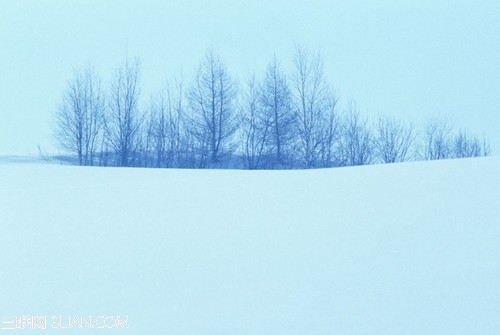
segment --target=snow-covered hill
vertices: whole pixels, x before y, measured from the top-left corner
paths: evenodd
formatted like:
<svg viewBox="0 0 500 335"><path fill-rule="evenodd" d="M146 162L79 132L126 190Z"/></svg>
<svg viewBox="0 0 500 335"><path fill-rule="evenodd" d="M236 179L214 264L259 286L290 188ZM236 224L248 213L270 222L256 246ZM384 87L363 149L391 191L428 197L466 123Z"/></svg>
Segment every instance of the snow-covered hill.
<svg viewBox="0 0 500 335"><path fill-rule="evenodd" d="M7 316L47 316L47 333L61 330L51 329L53 316L129 316L129 329L69 329L65 332L106 332L134 334L384 334L500 334L500 157L476 159L440 161L305 171L156 170L140 169L88 168L43 164L0 164L0 311L4 328L10 320Z"/></svg>

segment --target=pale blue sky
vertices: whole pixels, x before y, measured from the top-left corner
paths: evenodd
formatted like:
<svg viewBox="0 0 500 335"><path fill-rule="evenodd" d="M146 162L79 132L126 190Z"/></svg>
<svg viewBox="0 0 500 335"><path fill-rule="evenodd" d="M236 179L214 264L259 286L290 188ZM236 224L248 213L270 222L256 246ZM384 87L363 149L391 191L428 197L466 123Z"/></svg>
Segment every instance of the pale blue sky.
<svg viewBox="0 0 500 335"><path fill-rule="evenodd" d="M129 50L129 55L140 57L142 64L143 104L147 104L152 93L159 88L165 79L182 74L188 81L207 47L212 45L224 60L233 76L242 84L252 72L262 73L275 52L284 67L290 66L294 45L299 44L321 51L329 79L341 100L355 99L362 113L371 117L383 113L414 121L418 125L432 115L449 116L458 125L489 138L495 154L500 153L500 4L497 0L459 1L292 1L232 1L228 0L210 1L126 1L80 0L66 1L20 0L16 1L0 0L0 154L37 154L37 144L47 151L54 151L50 119L75 68L92 64L106 82Z"/></svg>

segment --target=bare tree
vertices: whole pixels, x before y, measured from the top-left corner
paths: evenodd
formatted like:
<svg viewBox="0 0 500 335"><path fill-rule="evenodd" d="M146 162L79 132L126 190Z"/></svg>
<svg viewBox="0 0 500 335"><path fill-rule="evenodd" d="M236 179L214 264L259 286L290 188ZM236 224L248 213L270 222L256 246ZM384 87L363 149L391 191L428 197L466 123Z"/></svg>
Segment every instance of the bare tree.
<svg viewBox="0 0 500 335"><path fill-rule="evenodd" d="M269 115L265 113L264 109L260 106L262 90L256 82L255 76L253 76L248 83L247 91L245 95L242 110L242 139L243 153L245 160L245 166L249 169L257 169L261 167L262 162L265 152L266 146L269 140L269 136L271 127L271 120Z"/></svg>
<svg viewBox="0 0 500 335"><path fill-rule="evenodd" d="M452 158L453 154L451 135L453 127L445 118L435 118L428 121L425 131L425 137L423 158L429 160L434 160Z"/></svg>
<svg viewBox="0 0 500 335"><path fill-rule="evenodd" d="M190 122L191 126L191 132L197 140L197 148L199 152L199 159L201 167L207 163L214 166L219 162L223 155L231 152L233 143L232 138L237 128L236 119L236 110L234 104L237 92L235 83L231 78L219 57L215 55L211 48L207 53L197 72L195 83L189 92L189 101L191 108Z"/></svg>
<svg viewBox="0 0 500 335"><path fill-rule="evenodd" d="M414 128L412 125L406 125L394 118L386 117L383 116L378 119L376 130L376 134L374 138L374 145L378 158L384 163L402 162L411 158L411 149L415 139Z"/></svg>
<svg viewBox="0 0 500 335"><path fill-rule="evenodd" d="M187 132L185 131L183 109L183 88L182 81L172 86L168 82L164 91L159 94L153 99L151 107L151 115L149 133L151 140L155 163L154 167L178 167L182 166L183 156L186 149L187 151L185 136Z"/></svg>
<svg viewBox="0 0 500 335"><path fill-rule="evenodd" d="M285 76L280 69L275 57L268 67L262 88L262 92L260 96L261 101L260 104L267 119L270 123L270 129L269 140L267 144L267 150L270 156L275 157L271 163L272 167L290 167L293 159L292 155L293 151L296 119L292 109L291 92Z"/></svg>
<svg viewBox="0 0 500 335"><path fill-rule="evenodd" d="M339 165L351 166L372 164L373 159L373 146L372 135L367 125L367 121L361 118L359 113L355 104L351 100L348 111L345 116L343 127L340 149L340 160Z"/></svg>
<svg viewBox="0 0 500 335"><path fill-rule="evenodd" d="M341 151L340 145L341 135L341 128L339 115L334 111L336 110L332 109L327 114L322 126L323 139L320 145L319 152L319 167L331 167L341 165L339 162L340 161L339 154Z"/></svg>
<svg viewBox="0 0 500 335"><path fill-rule="evenodd" d="M55 132L58 143L64 148L77 155L78 165L92 165L95 163L96 153L102 136L102 132L104 125L104 120L103 115L105 106L99 78L89 66L84 71L75 71L72 81L68 82L66 90L62 101L56 113L56 127Z"/></svg>
<svg viewBox="0 0 500 335"><path fill-rule="evenodd" d="M319 54L311 55L299 46L296 50L294 61L294 71L292 79L293 95L293 106L297 121L297 130L299 141L299 151L301 160L305 168L317 167L323 150L325 149L324 141L327 140L327 130L332 126L327 123L332 121L331 116L336 106L336 102L330 89L326 81L324 73L324 67Z"/></svg>
<svg viewBox="0 0 500 335"><path fill-rule="evenodd" d="M115 76L112 82L109 100L109 113L106 118L106 125L107 137L111 147L114 151L116 156L118 166L130 166L137 165L138 152L140 149L140 133L143 117L139 110L139 103L140 89L139 85L140 69L138 59L131 64L127 58L124 64L116 70Z"/></svg>
<svg viewBox="0 0 500 335"><path fill-rule="evenodd" d="M156 124L155 123L155 116L152 109L149 109L144 112L141 127L139 134L139 144L138 146L140 151L139 156L139 160L135 162L141 166L146 167L160 167L156 165L157 161L155 155L155 132L154 132Z"/></svg>

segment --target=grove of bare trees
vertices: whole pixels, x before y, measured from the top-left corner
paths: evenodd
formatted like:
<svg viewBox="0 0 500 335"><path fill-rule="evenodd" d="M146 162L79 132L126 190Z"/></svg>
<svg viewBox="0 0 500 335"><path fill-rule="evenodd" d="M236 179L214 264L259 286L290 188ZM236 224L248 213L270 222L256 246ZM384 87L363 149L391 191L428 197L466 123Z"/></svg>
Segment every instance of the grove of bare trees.
<svg viewBox="0 0 500 335"><path fill-rule="evenodd" d="M139 61L126 59L115 71L109 85L102 85L99 77L91 67L76 71L69 81L54 115L54 135L66 158L77 165L172 168L304 169L400 162L412 160L428 160L485 156L490 152L488 142L464 129L455 130L451 122L442 118L431 119L421 129L391 116L380 116L374 121L361 114L353 99L340 108L339 101L327 79L320 55L297 47L289 72L275 56L261 75L255 74L242 86L232 77L222 59L211 48L206 52L192 80L171 81L145 104L141 90L141 67Z"/></svg>

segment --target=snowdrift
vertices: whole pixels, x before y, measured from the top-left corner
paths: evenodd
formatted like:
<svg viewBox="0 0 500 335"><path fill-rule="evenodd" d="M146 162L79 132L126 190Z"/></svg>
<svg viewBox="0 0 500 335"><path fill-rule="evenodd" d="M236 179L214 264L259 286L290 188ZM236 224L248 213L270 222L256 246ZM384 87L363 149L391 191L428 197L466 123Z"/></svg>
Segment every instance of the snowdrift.
<svg viewBox="0 0 500 335"><path fill-rule="evenodd" d="M128 316L128 328L102 330L72 327L66 331L83 333L106 332L138 334L425 334L498 334L500 330L500 157L301 171L160 170L112 168L89 168L43 164L3 163L0 167L0 316L46 316L46 333L54 332L52 317Z"/></svg>

